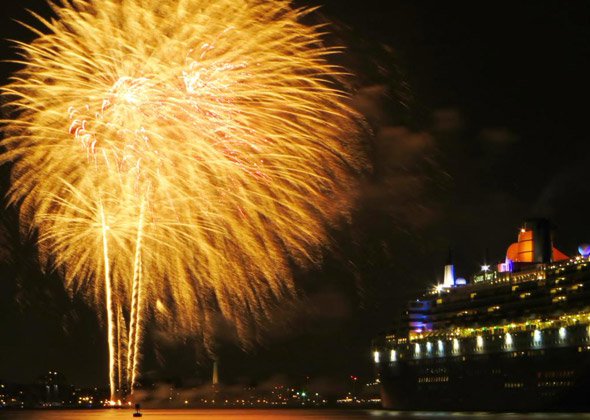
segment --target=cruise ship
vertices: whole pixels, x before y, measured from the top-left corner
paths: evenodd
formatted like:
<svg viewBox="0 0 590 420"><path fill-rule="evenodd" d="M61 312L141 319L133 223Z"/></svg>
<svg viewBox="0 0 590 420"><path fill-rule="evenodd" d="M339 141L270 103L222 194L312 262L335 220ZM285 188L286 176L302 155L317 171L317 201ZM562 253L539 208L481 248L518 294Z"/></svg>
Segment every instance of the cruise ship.
<svg viewBox="0 0 590 420"><path fill-rule="evenodd" d="M508 247L505 260L495 266L485 265L470 279L456 278L451 260L445 266L443 282L409 303L405 314L391 330L373 341L373 357L381 387L382 404L385 408L400 410L524 411L550 410L567 411L590 411L590 245L580 245L579 254L569 257L553 246L553 228L546 219L533 219L525 222L520 230L517 241Z"/></svg>

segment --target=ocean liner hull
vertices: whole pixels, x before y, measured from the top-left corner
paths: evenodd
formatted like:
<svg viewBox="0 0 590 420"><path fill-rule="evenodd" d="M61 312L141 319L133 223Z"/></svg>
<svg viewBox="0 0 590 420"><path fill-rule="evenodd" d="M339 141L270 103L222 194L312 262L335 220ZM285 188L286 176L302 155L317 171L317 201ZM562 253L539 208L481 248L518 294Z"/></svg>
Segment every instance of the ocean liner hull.
<svg viewBox="0 0 590 420"><path fill-rule="evenodd" d="M374 359L382 388L382 401L385 408L403 410L522 411L590 411L590 245L581 245L577 256L570 258L553 246L551 225L546 219L532 219L525 222L518 235L518 241L508 247L505 260L494 269L486 264L469 280L454 277L454 266L450 257L444 271L444 281L409 303L404 316L390 332L377 338L373 343Z"/></svg>
<svg viewBox="0 0 590 420"><path fill-rule="evenodd" d="M488 411L590 411L590 350L585 346L547 349L543 350L476 355L466 358L462 356L414 360L406 362L383 363L380 370L382 401L384 408L397 410Z"/></svg>

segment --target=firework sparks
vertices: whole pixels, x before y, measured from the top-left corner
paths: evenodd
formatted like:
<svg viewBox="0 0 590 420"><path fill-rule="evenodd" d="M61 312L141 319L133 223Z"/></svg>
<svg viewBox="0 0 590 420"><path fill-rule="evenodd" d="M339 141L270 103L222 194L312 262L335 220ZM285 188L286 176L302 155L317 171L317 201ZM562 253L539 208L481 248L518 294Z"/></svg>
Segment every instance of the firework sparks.
<svg viewBox="0 0 590 420"><path fill-rule="evenodd" d="M46 21L35 42L20 45L23 67L2 91L15 118L4 122L5 141L2 161L12 163L11 201L20 205L23 224L38 232L41 258L63 271L66 287L87 295L97 308L106 311L112 401L123 388L132 389L136 381L143 319L151 317L158 322L174 321L174 333L198 333L210 349L210 328L204 327L212 311L219 311L234 324L243 343L248 344L257 320L269 317L276 302L295 295L290 266L315 264L320 247L327 242L327 228L341 219L350 207L355 174L364 162L359 156L357 115L348 107L346 95L336 88L341 72L325 59L335 51L322 46L319 28L300 23L307 11L292 8L289 0L178 0L65 0L53 8L58 19Z"/></svg>

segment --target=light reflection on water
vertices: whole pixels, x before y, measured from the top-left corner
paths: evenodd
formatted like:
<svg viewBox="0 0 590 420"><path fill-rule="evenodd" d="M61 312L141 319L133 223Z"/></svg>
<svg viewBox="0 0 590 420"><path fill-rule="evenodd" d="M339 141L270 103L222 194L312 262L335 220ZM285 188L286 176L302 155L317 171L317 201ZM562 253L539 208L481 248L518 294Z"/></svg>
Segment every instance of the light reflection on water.
<svg viewBox="0 0 590 420"><path fill-rule="evenodd" d="M590 413L533 413L529 414L511 413L470 413L448 412L400 412L380 410L317 410L295 409L288 410L226 409L195 409L163 410L150 409L143 411L143 419L153 420L168 419L212 419L216 420L235 419L253 420L258 419L266 420L311 419L316 420L347 419L356 420L373 419L423 420L451 419L459 417L463 420L475 419L482 420L502 419L509 420L528 420L581 419L590 420ZM0 410L0 420L90 420L133 419L132 410L24 410L6 411Z"/></svg>

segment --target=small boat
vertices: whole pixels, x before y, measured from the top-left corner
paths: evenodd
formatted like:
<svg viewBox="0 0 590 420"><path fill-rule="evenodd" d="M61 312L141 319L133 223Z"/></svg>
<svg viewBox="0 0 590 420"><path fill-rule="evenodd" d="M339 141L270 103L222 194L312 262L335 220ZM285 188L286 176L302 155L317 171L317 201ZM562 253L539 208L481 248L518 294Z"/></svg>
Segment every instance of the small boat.
<svg viewBox="0 0 590 420"><path fill-rule="evenodd" d="M138 417L142 417L142 413L140 411L140 404L135 404L135 407L136 411L137 412L133 413L133 417L140 418Z"/></svg>

